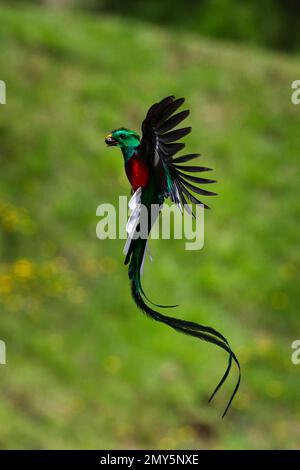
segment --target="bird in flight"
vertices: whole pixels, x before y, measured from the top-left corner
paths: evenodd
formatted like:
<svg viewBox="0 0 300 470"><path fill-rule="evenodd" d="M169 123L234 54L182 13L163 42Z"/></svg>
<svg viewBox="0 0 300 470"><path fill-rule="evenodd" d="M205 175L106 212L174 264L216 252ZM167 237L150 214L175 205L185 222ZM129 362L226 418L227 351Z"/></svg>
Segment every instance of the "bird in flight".
<svg viewBox="0 0 300 470"><path fill-rule="evenodd" d="M142 287L141 278L147 247L147 241L155 220L159 215L165 199L169 198L174 203L194 216L190 203L210 208L199 200L199 196L212 196L217 194L198 186L213 183L216 181L195 175L212 169L190 163L193 159L199 158L200 154L189 154L173 157L186 146L183 142L177 142L191 132L191 127L176 128L189 114L189 110L177 111L184 102L184 98L177 99L173 96L169 96L151 106L142 124L142 137L135 131L122 127L111 132L105 139L106 145L120 147L124 158L125 170L128 179L131 185L132 196L129 205L131 214L126 227L128 236L124 249L125 259L125 265L129 265L128 272L131 285L132 296L138 308L151 318L167 325L177 331L214 344L228 353L228 365L222 378L209 399L210 402L228 377L233 360L238 368L238 380L223 414L225 416L240 385L241 373L240 365L226 338L214 328L189 321L168 316L157 311L154 307L169 307L152 303L146 296ZM142 221L142 207L147 209L147 231L146 236L140 237Z"/></svg>

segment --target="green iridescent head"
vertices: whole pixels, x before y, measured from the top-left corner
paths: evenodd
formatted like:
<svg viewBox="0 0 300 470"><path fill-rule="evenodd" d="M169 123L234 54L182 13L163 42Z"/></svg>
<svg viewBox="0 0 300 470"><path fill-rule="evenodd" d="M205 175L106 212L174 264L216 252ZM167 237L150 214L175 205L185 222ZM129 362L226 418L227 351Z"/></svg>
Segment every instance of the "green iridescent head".
<svg viewBox="0 0 300 470"><path fill-rule="evenodd" d="M136 147L140 144L140 140L139 136L135 131L129 130L125 128L120 128L113 131L106 137L105 141L108 146L118 146L122 148L129 147Z"/></svg>

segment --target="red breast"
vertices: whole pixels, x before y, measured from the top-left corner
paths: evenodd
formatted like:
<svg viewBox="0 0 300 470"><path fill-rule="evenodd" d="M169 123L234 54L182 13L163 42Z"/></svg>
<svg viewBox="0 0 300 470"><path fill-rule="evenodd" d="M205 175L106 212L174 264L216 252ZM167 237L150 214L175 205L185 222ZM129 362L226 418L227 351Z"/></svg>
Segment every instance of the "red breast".
<svg viewBox="0 0 300 470"><path fill-rule="evenodd" d="M125 168L127 176L131 184L134 191L135 191L140 187L144 187L148 185L149 179L149 170L146 163L140 156L134 155L129 160L126 164Z"/></svg>

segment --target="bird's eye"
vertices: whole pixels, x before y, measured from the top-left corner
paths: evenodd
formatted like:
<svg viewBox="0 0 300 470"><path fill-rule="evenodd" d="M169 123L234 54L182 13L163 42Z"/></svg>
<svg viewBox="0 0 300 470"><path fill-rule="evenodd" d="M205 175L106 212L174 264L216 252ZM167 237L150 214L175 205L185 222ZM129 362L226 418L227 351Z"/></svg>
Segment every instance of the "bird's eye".
<svg viewBox="0 0 300 470"><path fill-rule="evenodd" d="M124 139L126 137L125 134L121 134L118 136L122 139Z"/></svg>

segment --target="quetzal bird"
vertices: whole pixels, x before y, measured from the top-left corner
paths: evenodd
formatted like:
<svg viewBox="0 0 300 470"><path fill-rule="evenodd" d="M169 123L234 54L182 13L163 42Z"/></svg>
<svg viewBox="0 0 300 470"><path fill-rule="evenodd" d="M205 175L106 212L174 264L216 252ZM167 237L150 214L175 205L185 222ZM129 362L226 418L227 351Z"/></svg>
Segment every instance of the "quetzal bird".
<svg viewBox="0 0 300 470"><path fill-rule="evenodd" d="M141 283L141 272L143 267L148 239L137 236L140 226L140 208L143 204L151 215L151 207L158 207L154 219L159 216L161 206L166 198L170 198L175 204L191 213L190 204L201 204L208 209L193 193L203 196L211 196L217 194L200 188L197 184L208 184L216 181L193 175L210 170L210 168L194 165L180 165L198 158L200 154L190 154L173 157L186 146L178 141L191 132L191 127L176 128L189 114L188 109L175 113L184 103L184 98L175 99L172 95L151 106L142 124L142 138L136 132L122 127L113 131L106 137L105 141L108 146L119 146L123 154L126 174L131 185L133 195L129 203L132 212L127 225L128 238L124 249L125 259L125 265L129 264L128 272L131 285L132 296L138 307L146 314L157 321L163 323L180 332L214 344L228 353L228 366L221 380L208 401L210 401L228 377L233 360L236 364L239 372L238 380L230 399L223 414L225 415L239 387L241 374L239 363L226 338L219 332L213 328L162 314L149 305L160 307L167 307L152 303L145 295ZM148 236L154 223L153 212L151 220L149 214Z"/></svg>

